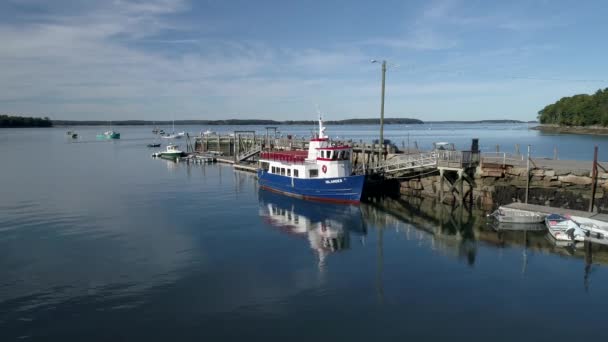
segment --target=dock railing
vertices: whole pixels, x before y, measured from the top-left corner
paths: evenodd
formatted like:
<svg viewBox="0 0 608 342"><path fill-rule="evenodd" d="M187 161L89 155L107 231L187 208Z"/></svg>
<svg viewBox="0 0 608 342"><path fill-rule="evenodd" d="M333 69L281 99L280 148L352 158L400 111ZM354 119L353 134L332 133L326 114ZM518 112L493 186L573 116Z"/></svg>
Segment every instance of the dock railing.
<svg viewBox="0 0 608 342"><path fill-rule="evenodd" d="M508 165L520 165L525 164L526 159L523 155L519 155L505 152L482 152L480 160L481 165L486 164L498 164L503 166Z"/></svg>
<svg viewBox="0 0 608 342"><path fill-rule="evenodd" d="M437 162L437 157L436 152L433 151L429 152L406 155L404 154L395 156L394 158L384 161L379 165L368 169L374 172L380 172L386 174L426 169L430 168L432 169L436 168Z"/></svg>
<svg viewBox="0 0 608 342"><path fill-rule="evenodd" d="M479 161L479 153L471 151L459 151L441 150L437 150L437 167L458 168L468 168L476 165Z"/></svg>

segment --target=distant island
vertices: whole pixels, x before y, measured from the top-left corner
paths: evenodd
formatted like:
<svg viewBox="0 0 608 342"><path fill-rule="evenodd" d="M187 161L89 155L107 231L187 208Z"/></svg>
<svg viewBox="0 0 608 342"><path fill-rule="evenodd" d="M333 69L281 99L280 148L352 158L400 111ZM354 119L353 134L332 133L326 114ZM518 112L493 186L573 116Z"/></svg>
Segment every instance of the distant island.
<svg viewBox="0 0 608 342"><path fill-rule="evenodd" d="M121 120L117 121L97 120L50 120L48 117L40 118L16 116L0 115L0 127L40 127L63 126L141 126L145 125L152 126L168 126L173 124L178 125L201 125L205 126L222 125L263 125L268 126L291 125L317 125L317 120L287 120L283 121L275 120L253 119L198 120L153 121L145 120ZM410 118L385 118L383 122L387 125L414 125L427 123L434 124L492 124L515 123L527 123L524 121L504 119L494 120L481 120L467 121L463 120L431 121L423 122L422 120ZM362 118L360 119L328 120L324 122L329 125L379 125L381 119L377 118Z"/></svg>
<svg viewBox="0 0 608 342"><path fill-rule="evenodd" d="M32 127L53 127L53 122L47 117L42 118L36 117L24 117L20 116L0 115L0 128L9 128Z"/></svg>
<svg viewBox="0 0 608 342"><path fill-rule="evenodd" d="M608 88L598 90L595 94L591 95L585 94L580 94L569 97L564 97L552 104L548 105L538 112L538 119L540 123L544 125L565 126L573 126L582 127L595 126L599 128L608 126Z"/></svg>
<svg viewBox="0 0 608 342"><path fill-rule="evenodd" d="M456 120L434 121L427 121L424 123L429 123L452 124L461 124L465 123L472 124L493 124L516 123L527 123L527 121L514 120L508 119L496 119L492 120Z"/></svg>
<svg viewBox="0 0 608 342"><path fill-rule="evenodd" d="M290 120L285 121L250 119L227 119L225 120L175 120L175 125L265 125L269 126L276 125L304 125L315 124L318 122L311 120L302 120L298 121ZM83 121L77 120L54 120L53 123L59 126L69 126L88 125L92 126L101 125L110 125L110 121L87 120ZM116 126L133 125L154 125L163 126L172 125L174 121L158 121L136 120L122 120L120 121L112 121L111 124ZM379 118L371 118L369 119L356 119L334 120L325 121L325 123L332 125L363 124L379 124ZM384 123L389 125L392 124L423 124L422 120L407 118L385 118Z"/></svg>

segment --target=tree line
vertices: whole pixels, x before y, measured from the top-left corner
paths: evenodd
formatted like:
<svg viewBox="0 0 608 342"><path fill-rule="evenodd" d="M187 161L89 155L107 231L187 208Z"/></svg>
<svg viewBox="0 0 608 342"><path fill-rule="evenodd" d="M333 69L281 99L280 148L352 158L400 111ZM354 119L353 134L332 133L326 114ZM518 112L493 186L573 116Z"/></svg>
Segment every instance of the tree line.
<svg viewBox="0 0 608 342"><path fill-rule="evenodd" d="M17 127L53 127L53 122L47 117L42 118L36 117L26 117L18 116L0 115L0 127L14 128Z"/></svg>
<svg viewBox="0 0 608 342"><path fill-rule="evenodd" d="M594 95L582 94L576 95L569 97L564 97L552 104L548 105L538 112L538 119L541 124L556 124L564 126L608 126L608 88L604 89L599 89Z"/></svg>

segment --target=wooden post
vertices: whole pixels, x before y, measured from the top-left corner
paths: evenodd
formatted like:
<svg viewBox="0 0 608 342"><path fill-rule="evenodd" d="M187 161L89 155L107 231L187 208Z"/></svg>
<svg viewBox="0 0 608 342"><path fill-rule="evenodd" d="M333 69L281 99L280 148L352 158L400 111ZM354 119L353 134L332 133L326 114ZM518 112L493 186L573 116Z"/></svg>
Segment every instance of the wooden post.
<svg viewBox="0 0 608 342"><path fill-rule="evenodd" d="M219 152L223 151L221 149L220 134L217 134L217 151Z"/></svg>
<svg viewBox="0 0 608 342"><path fill-rule="evenodd" d="M366 161L366 151L365 144L363 144L362 147L362 162L364 174L367 174L367 165L368 163Z"/></svg>
<svg viewBox="0 0 608 342"><path fill-rule="evenodd" d="M528 145L527 152L527 169L526 176L527 178L525 196L525 202L527 205L528 201L529 191L530 171L530 145Z"/></svg>
<svg viewBox="0 0 608 342"><path fill-rule="evenodd" d="M500 151L499 145L497 143L496 148L496 152L499 153Z"/></svg>
<svg viewBox="0 0 608 342"><path fill-rule="evenodd" d="M238 146L240 142L240 135L237 135L235 132L234 149L234 159L235 165L237 162Z"/></svg>
<svg viewBox="0 0 608 342"><path fill-rule="evenodd" d="M442 168L439 169L440 173L440 203L443 203L444 199L444 169Z"/></svg>
<svg viewBox="0 0 608 342"><path fill-rule="evenodd" d="M597 178L598 168L597 164L598 152L598 147L599 146L595 145L594 150L594 157L592 171L592 192L590 201L589 212L593 212L594 203L596 191L597 183Z"/></svg>
<svg viewBox="0 0 608 342"><path fill-rule="evenodd" d="M518 155L519 157L520 153L520 144L516 144L515 147L515 151L516 155Z"/></svg>
<svg viewBox="0 0 608 342"><path fill-rule="evenodd" d="M463 173L464 171L462 169L458 171L459 193L459 198L460 204L462 207L464 200L464 189L463 185L464 185Z"/></svg>

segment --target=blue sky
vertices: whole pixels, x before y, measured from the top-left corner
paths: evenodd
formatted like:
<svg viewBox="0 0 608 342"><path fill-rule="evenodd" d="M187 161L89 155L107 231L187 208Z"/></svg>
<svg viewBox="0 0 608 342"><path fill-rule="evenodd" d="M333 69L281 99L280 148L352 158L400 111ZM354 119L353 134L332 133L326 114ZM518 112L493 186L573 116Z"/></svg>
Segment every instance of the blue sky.
<svg viewBox="0 0 608 342"><path fill-rule="evenodd" d="M579 93L590 93L608 86L607 64L608 47L604 42L608 29L604 16L608 11L608 4L602 1L512 1L508 2L441 0L432 1L219 1L158 0L140 1L118 0L90 1L2 0L0 8L0 113L46 115L56 119L223 119L230 118L313 119L317 104L330 119L378 117L380 97L380 65L369 63L370 59L385 59L394 64L387 72L386 117L416 117L422 120L535 119L538 110L563 96Z"/></svg>

